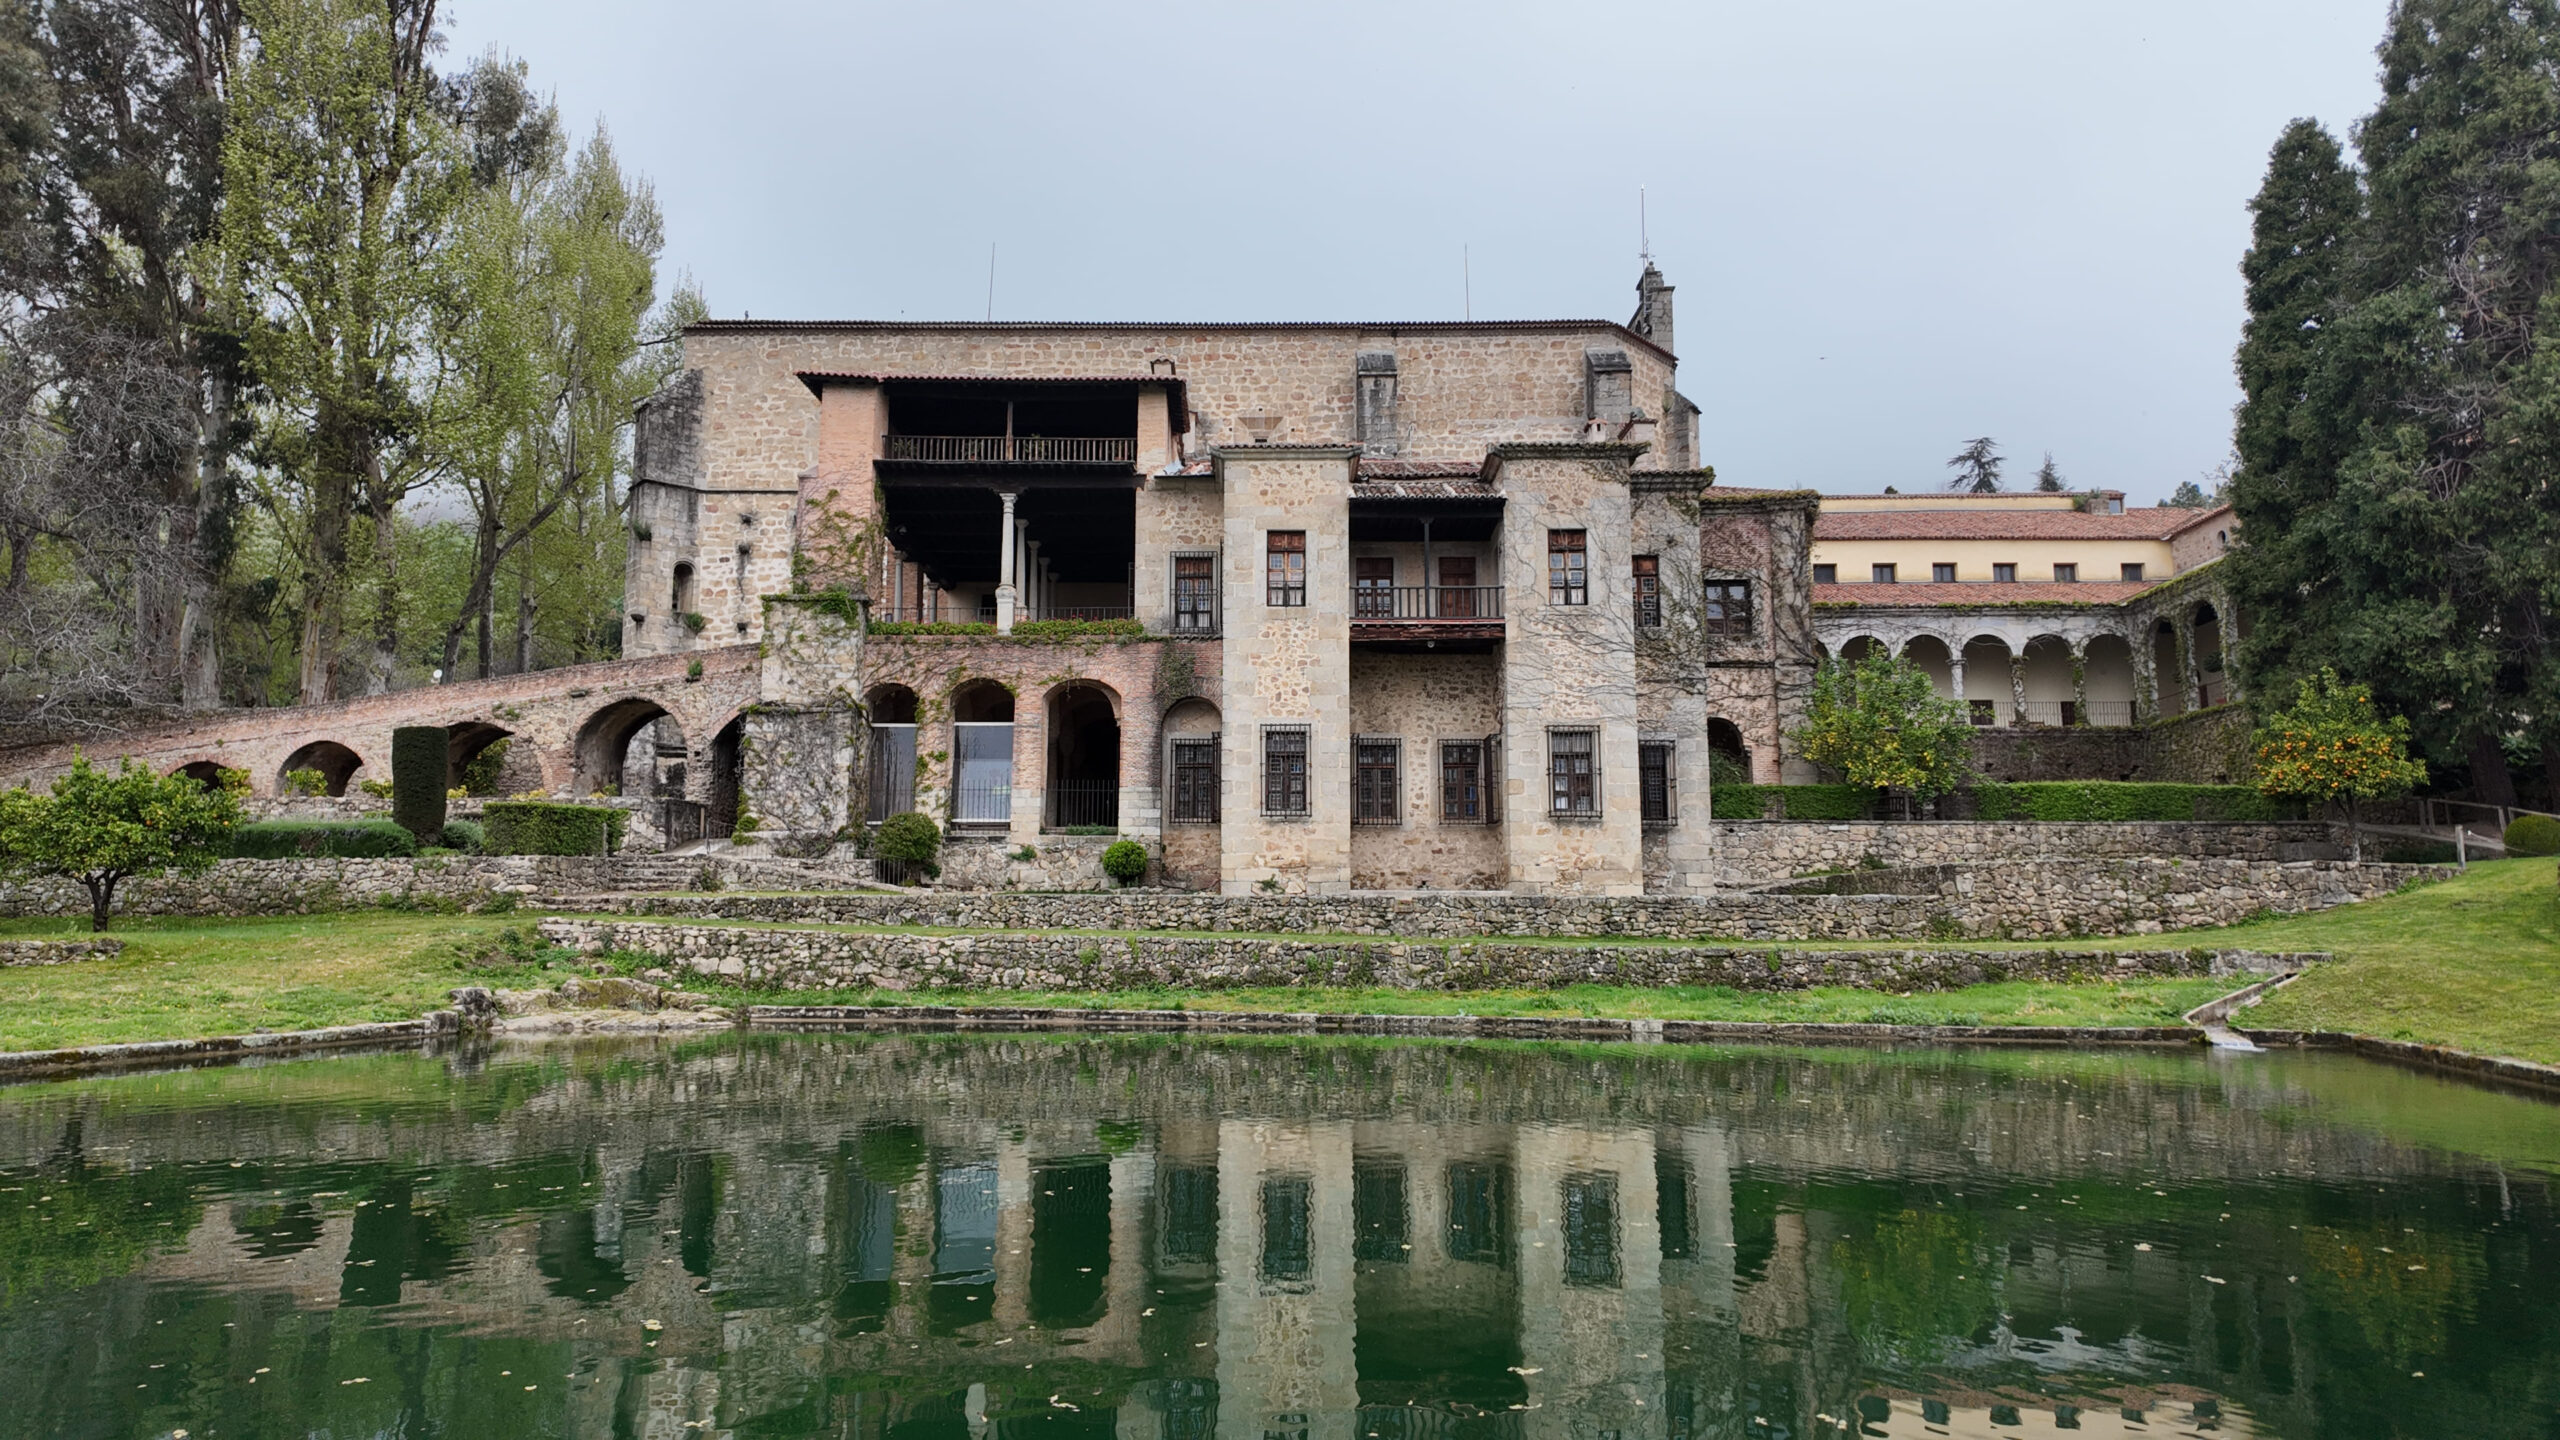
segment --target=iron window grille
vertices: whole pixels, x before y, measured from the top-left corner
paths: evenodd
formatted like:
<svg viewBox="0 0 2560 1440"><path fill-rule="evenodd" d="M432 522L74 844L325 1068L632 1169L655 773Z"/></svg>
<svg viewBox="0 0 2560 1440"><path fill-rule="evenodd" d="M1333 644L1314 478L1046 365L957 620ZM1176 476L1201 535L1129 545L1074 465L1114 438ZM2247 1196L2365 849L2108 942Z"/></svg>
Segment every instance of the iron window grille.
<svg viewBox="0 0 2560 1440"><path fill-rule="evenodd" d="M1639 770L1642 822L1648 826L1668 826L1676 822L1676 752L1672 741L1639 743Z"/></svg>
<svg viewBox="0 0 2560 1440"><path fill-rule="evenodd" d="M1306 536L1304 531L1270 531L1267 537L1267 603L1274 607L1303 607L1306 603Z"/></svg>
<svg viewBox="0 0 2560 1440"><path fill-rule="evenodd" d="M1279 817L1303 817L1309 813L1308 758L1308 731L1303 727L1266 727L1263 731L1263 813Z"/></svg>
<svg viewBox="0 0 2560 1440"><path fill-rule="evenodd" d="M1218 630L1216 567L1215 556L1210 554L1178 554L1173 557L1173 630L1178 633L1213 634Z"/></svg>
<svg viewBox="0 0 2560 1440"><path fill-rule="evenodd" d="M1551 812L1560 818L1592 818L1601 814L1598 775L1597 731L1588 728L1553 729L1549 733L1551 795Z"/></svg>
<svg viewBox="0 0 2560 1440"><path fill-rule="evenodd" d="M1636 624L1641 628L1655 628L1662 625L1659 558L1652 555L1633 556L1632 569Z"/></svg>
<svg viewBox="0 0 2560 1440"><path fill-rule="evenodd" d="M1399 822L1400 739L1358 736L1354 742L1354 825L1391 826Z"/></svg>
<svg viewBox="0 0 2560 1440"><path fill-rule="evenodd" d="M1218 823L1220 819L1220 742L1217 736L1176 738L1172 743L1173 805L1171 820L1190 823Z"/></svg>
<svg viewBox="0 0 2560 1440"><path fill-rule="evenodd" d="M1584 530L1549 530L1549 583L1551 604L1579 606L1588 604L1588 575L1587 534Z"/></svg>
<svg viewBox="0 0 2560 1440"><path fill-rule="evenodd" d="M1750 630L1752 619L1751 583L1746 580L1712 580L1701 585L1701 628L1718 633L1741 633Z"/></svg>

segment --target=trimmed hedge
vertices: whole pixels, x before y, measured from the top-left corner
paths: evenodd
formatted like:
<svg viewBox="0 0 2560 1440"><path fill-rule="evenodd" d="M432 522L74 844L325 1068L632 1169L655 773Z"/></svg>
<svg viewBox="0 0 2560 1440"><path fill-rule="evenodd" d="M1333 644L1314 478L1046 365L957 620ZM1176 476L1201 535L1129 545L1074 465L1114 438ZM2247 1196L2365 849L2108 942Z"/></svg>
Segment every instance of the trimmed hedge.
<svg viewBox="0 0 2560 1440"><path fill-rule="evenodd" d="M449 759L447 730L442 727L412 727L395 728L392 734L393 819L423 844L434 844L438 838L446 820Z"/></svg>
<svg viewBox="0 0 2560 1440"><path fill-rule="evenodd" d="M2096 822L2152 821L2262 822L2301 819L2300 805L2260 795L2252 786L2064 780L2060 782L1982 783L1945 798L1945 810L1985 821ZM1883 819L1885 813L1879 792L1841 784L1808 785L1724 785L1711 789L1711 815L1720 821L1769 819L1771 800L1777 801L1776 818L1802 822L1842 822Z"/></svg>
<svg viewBox="0 0 2560 1440"><path fill-rule="evenodd" d="M1972 788L1978 819L2058 822L2187 821L2266 822L2301 818L2298 803L2265 797L2249 786L2138 782L2060 781L2056 782L1984 783Z"/></svg>
<svg viewBox="0 0 2560 1440"><path fill-rule="evenodd" d="M1104 850L1100 864L1106 875L1117 883L1124 885L1133 883L1144 876L1149 861L1145 847L1137 841L1124 839L1115 842Z"/></svg>
<svg viewBox="0 0 2560 1440"><path fill-rule="evenodd" d="M629 819L629 813L617 807L534 801L492 802L483 807L484 851L491 854L561 855L595 855L619 850Z"/></svg>
<svg viewBox="0 0 2560 1440"><path fill-rule="evenodd" d="M484 853L486 844L485 828L480 822L466 819L448 820L442 833L442 845L467 853Z"/></svg>
<svg viewBox="0 0 2560 1440"><path fill-rule="evenodd" d="M415 856L419 848L416 838L405 827L387 820L265 820L241 825L232 832L227 852L231 857L249 859L286 859L312 857L351 858L394 858Z"/></svg>
<svg viewBox="0 0 2560 1440"><path fill-rule="evenodd" d="M2509 824L2502 838L2506 853L2512 856L2546 856L2560 854L2560 821L2547 816L2529 814L2519 816Z"/></svg>

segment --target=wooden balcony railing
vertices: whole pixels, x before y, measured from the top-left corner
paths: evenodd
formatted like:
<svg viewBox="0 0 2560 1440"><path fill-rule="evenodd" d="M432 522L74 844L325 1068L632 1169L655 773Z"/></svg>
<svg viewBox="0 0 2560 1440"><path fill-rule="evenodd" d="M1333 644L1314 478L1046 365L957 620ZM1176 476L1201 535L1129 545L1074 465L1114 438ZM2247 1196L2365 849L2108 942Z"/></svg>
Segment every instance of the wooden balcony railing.
<svg viewBox="0 0 2560 1440"><path fill-rule="evenodd" d="M1137 460L1136 437L944 436L889 434L882 437L881 456L884 460L959 465L1131 465Z"/></svg>
<svg viewBox="0 0 2560 1440"><path fill-rule="evenodd" d="M1365 586L1354 590L1353 621L1470 623L1502 620L1503 587L1422 586L1418 587Z"/></svg>

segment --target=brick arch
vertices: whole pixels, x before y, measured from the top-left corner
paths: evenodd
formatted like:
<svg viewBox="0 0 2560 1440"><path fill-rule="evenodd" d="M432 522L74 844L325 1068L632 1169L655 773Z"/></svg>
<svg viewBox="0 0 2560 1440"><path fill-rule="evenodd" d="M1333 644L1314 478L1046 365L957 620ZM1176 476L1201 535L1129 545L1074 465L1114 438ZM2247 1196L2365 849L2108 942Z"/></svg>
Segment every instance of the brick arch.
<svg viewBox="0 0 2560 1440"><path fill-rule="evenodd" d="M993 721L998 719L987 712L1001 707L1009 713L1003 718L1022 723L1020 696L1016 687L994 678L980 676L966 679L953 686L946 697L952 720L962 722ZM1002 693L1004 704L996 707L994 694Z"/></svg>
<svg viewBox="0 0 2560 1440"><path fill-rule="evenodd" d="M171 775L186 775L208 789L214 789L220 787L223 771L227 768L216 760L205 757L176 764L165 772Z"/></svg>
<svg viewBox="0 0 2560 1440"><path fill-rule="evenodd" d="M366 766L363 756L353 748L335 739L322 738L305 742L288 754L279 766L276 781L280 791L285 787L284 776L297 769L317 770L325 779L327 794L334 797L345 795L354 774Z"/></svg>
<svg viewBox="0 0 2560 1440"><path fill-rule="evenodd" d="M574 771L570 789L577 795L591 795L607 785L626 795L630 792L624 766L626 752L641 730L663 720L673 721L681 732L684 728L683 720L654 698L626 695L596 708L579 727L574 744Z"/></svg>

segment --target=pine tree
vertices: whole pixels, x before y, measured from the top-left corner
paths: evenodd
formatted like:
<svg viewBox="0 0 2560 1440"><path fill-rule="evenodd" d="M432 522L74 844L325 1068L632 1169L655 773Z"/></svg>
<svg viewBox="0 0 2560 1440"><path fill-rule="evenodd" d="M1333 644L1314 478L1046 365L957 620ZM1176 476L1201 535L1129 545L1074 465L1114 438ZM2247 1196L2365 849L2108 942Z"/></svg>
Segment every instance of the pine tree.
<svg viewBox="0 0 2560 1440"><path fill-rule="evenodd" d="M2207 508L2212 502L2197 482L2190 480L2181 483L2163 504L2171 508L2196 509Z"/></svg>
<svg viewBox="0 0 2560 1440"><path fill-rule="evenodd" d="M2066 490L2067 482L2057 467L2051 452L2046 452L2042 464L2037 471L2035 489L2041 493L2059 493Z"/></svg>
<svg viewBox="0 0 2560 1440"><path fill-rule="evenodd" d="M1993 438L1984 435L1968 441L1957 455L1947 461L1946 466L1957 473L1948 483L1948 489L1979 494L1998 493L2002 488L2000 474L2003 462Z"/></svg>

